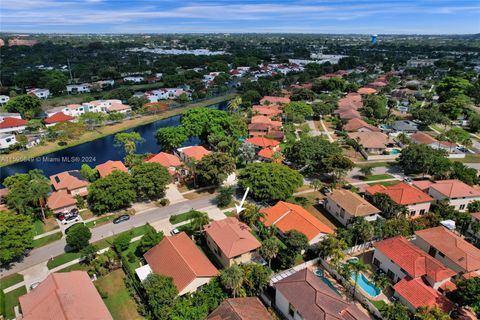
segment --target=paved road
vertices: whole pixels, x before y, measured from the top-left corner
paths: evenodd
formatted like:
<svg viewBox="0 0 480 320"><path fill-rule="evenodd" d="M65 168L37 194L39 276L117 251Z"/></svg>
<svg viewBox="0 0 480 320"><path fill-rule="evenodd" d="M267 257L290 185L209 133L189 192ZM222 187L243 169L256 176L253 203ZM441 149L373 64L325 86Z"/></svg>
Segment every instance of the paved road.
<svg viewBox="0 0 480 320"><path fill-rule="evenodd" d="M132 217L128 221L118 224L109 223L92 229L92 237L91 242L95 242L100 240L136 227L141 226L147 223L151 223L164 218L193 209L201 209L212 205L212 200L217 195L208 195L204 197L175 204L166 207L149 209ZM65 252L66 242L64 238L42 247L34 250L20 262L13 265L8 270L4 269L0 269L0 278L24 270Z"/></svg>

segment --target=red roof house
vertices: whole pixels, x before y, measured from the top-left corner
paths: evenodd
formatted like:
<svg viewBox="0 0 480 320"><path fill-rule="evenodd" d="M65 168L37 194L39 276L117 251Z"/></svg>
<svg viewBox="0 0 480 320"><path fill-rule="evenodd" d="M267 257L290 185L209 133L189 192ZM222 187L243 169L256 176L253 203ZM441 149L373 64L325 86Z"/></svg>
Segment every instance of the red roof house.
<svg viewBox="0 0 480 320"><path fill-rule="evenodd" d="M5 117L0 123L0 132L4 133L18 131L23 131L28 123L26 120L16 118L12 117Z"/></svg>
<svg viewBox="0 0 480 320"><path fill-rule="evenodd" d="M111 315L87 273L83 271L72 271L61 273L52 273L34 289L25 295L21 296L19 300L24 320L38 320L45 319L66 320L89 319L96 319L109 320L113 319Z"/></svg>
<svg viewBox="0 0 480 320"><path fill-rule="evenodd" d="M45 119L44 118L44 123L48 126L50 126L63 122L71 121L75 119L74 117L67 115L62 112L57 112L51 116Z"/></svg>
<svg viewBox="0 0 480 320"><path fill-rule="evenodd" d="M331 228L317 219L302 207L298 205L282 201L280 201L272 207L260 209L263 214L264 214L263 223L267 226L275 225L280 231L284 233L291 230L296 230L306 235L311 245L312 244L318 242L327 234L333 234L334 232Z"/></svg>
<svg viewBox="0 0 480 320"><path fill-rule="evenodd" d="M359 89L358 88L357 93L362 94L367 94L365 95L373 94L377 92L378 91L372 88L367 87L363 87Z"/></svg>
<svg viewBox="0 0 480 320"><path fill-rule="evenodd" d="M286 97L267 96L264 96L260 101L261 104L285 104L290 103L290 99Z"/></svg>
<svg viewBox="0 0 480 320"><path fill-rule="evenodd" d="M63 212L67 212L74 208L76 208L77 200L65 190L60 190L58 191L52 192L49 196L47 200L47 207L55 213L55 214Z"/></svg>
<svg viewBox="0 0 480 320"><path fill-rule="evenodd" d="M158 163L164 167L168 169L172 169L180 167L182 163L180 159L177 155L171 154L165 152L161 152L157 154L148 159L146 162L153 162Z"/></svg>
<svg viewBox="0 0 480 320"><path fill-rule="evenodd" d="M102 164L96 166L96 168L100 176L101 177L105 177L112 173L115 170L121 171L127 173L128 173L128 168L120 161L116 161L108 160L108 161Z"/></svg>
<svg viewBox="0 0 480 320"><path fill-rule="evenodd" d="M202 158L210 153L211 152L202 146L188 146L190 147L185 147L177 149L179 151L181 158L185 161L189 158L198 161L200 161Z"/></svg>
<svg viewBox="0 0 480 320"><path fill-rule="evenodd" d="M87 186L90 184L83 178L78 170L73 170L71 171L67 171L56 174L49 177L52 184L55 190L59 191L60 190L67 190L67 192L74 196L78 194L78 195L85 196L87 193Z"/></svg>
<svg viewBox="0 0 480 320"><path fill-rule="evenodd" d="M213 311L207 318L207 320L269 320L273 319L273 318L265 307L257 297L247 297L243 298L230 298L223 301L218 308Z"/></svg>
<svg viewBox="0 0 480 320"><path fill-rule="evenodd" d="M354 119L350 119L343 127L343 130L350 132L356 131L361 132L378 132L382 131L379 128L369 124L363 120L359 118L352 118Z"/></svg>
<svg viewBox="0 0 480 320"><path fill-rule="evenodd" d="M254 137L245 140L246 143L249 143L261 148L275 147L279 145L281 143L280 142L275 140L262 137Z"/></svg>

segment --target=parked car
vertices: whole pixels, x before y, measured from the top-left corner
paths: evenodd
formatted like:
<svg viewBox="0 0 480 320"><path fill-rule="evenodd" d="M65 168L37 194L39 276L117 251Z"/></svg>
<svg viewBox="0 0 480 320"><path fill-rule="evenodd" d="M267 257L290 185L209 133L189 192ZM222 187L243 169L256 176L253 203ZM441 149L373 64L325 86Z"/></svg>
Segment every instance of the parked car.
<svg viewBox="0 0 480 320"><path fill-rule="evenodd" d="M180 233L180 232L176 227L174 230L173 228L170 232L171 235L175 235Z"/></svg>
<svg viewBox="0 0 480 320"><path fill-rule="evenodd" d="M40 282L35 282L30 285L30 290L32 290L39 286L40 284Z"/></svg>
<svg viewBox="0 0 480 320"><path fill-rule="evenodd" d="M325 195L328 193L332 192L331 191L328 187L322 187L320 190L321 193Z"/></svg>
<svg viewBox="0 0 480 320"><path fill-rule="evenodd" d="M80 219L78 215L76 216L68 216L64 218L66 219L61 220L61 223L65 225L70 224L68 223L76 222L80 221Z"/></svg>
<svg viewBox="0 0 480 320"><path fill-rule="evenodd" d="M128 215L122 215L116 218L114 218L112 222L115 224L116 224L126 221L130 219L130 216Z"/></svg>
<svg viewBox="0 0 480 320"><path fill-rule="evenodd" d="M408 177L405 177L404 180L404 182L411 183L412 183L412 178Z"/></svg>

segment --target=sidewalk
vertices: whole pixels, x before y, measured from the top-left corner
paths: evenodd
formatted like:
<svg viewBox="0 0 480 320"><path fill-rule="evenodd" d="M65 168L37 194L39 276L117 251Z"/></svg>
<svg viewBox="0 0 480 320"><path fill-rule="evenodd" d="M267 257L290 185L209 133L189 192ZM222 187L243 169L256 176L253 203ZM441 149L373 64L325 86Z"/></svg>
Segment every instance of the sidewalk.
<svg viewBox="0 0 480 320"><path fill-rule="evenodd" d="M321 120L320 118L320 123L323 129L323 133L327 135L329 142L332 143L334 142L334 140L331 135L324 123L322 118Z"/></svg>

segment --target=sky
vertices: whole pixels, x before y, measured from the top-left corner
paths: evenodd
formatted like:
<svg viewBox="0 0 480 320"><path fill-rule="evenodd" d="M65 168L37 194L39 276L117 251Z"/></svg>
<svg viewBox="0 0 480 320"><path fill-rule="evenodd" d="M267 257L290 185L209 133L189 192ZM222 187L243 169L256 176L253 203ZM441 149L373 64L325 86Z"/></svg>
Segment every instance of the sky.
<svg viewBox="0 0 480 320"><path fill-rule="evenodd" d="M480 0L398 0L394 1L370 0L308 0L286 1L250 0L243 1L231 0L178 1L168 0L0 0L0 32L109 33L336 33L383 34L465 34L480 33Z"/></svg>

